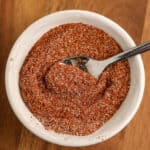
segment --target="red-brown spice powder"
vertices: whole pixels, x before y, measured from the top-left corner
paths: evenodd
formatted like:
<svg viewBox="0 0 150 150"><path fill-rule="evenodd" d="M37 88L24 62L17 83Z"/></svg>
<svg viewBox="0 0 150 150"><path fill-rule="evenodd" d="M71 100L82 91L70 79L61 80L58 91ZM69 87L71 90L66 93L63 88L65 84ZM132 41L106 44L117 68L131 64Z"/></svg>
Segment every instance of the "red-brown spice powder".
<svg viewBox="0 0 150 150"><path fill-rule="evenodd" d="M130 77L130 71L128 61L123 61L119 62L107 68L102 74L98 80L92 76L75 67L67 65L60 65L58 62L70 56L78 56L83 55L100 60L110 57L122 51L120 47L113 38L103 31L92 26L80 23L73 23L61 25L45 33L32 48L25 60L20 72L20 77L19 84L22 97L27 106L34 115L39 119L46 129L51 129L59 133L63 133L77 135L87 135L97 130L108 120L109 120L118 109L125 98L129 89Z"/></svg>

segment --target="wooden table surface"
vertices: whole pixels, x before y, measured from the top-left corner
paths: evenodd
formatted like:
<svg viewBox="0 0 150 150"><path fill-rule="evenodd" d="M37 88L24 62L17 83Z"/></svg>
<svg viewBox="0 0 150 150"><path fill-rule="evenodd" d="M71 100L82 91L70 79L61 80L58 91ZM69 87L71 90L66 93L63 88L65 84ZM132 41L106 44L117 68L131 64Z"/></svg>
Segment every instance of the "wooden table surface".
<svg viewBox="0 0 150 150"><path fill-rule="evenodd" d="M26 129L22 125L15 116L10 107L7 98L5 89L4 80L5 66L8 55L12 46L14 42L23 30L34 21L43 16L55 11L67 9L84 9L94 11L98 13L102 14L110 18L115 21L123 27L133 38L137 44L139 44L150 39L150 0L37 0L0 0L0 150L74 150L78 148L76 148L64 147L48 143L40 139L31 133ZM145 67L146 77L146 84L145 91L142 103L137 113L128 126L115 136L107 141L93 146L79 148L81 150L146 150L150 150L150 88L147 86L150 85L150 51L142 55Z"/></svg>

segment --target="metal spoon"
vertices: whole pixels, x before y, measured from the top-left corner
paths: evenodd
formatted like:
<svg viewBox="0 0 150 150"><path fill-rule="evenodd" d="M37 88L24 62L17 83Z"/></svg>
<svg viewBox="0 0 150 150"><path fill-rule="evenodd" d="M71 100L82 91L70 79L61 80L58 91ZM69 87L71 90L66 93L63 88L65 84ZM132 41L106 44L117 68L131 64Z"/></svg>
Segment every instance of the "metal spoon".
<svg viewBox="0 0 150 150"><path fill-rule="evenodd" d="M76 56L67 58L62 61L61 64L72 65L77 67L84 71L85 71L90 74L96 78L98 78L105 68L109 66L110 65L122 60L126 59L130 57L144 52L148 50L150 50L150 42L145 42L145 43L120 53L116 55L111 57L104 60L96 60L86 56Z"/></svg>

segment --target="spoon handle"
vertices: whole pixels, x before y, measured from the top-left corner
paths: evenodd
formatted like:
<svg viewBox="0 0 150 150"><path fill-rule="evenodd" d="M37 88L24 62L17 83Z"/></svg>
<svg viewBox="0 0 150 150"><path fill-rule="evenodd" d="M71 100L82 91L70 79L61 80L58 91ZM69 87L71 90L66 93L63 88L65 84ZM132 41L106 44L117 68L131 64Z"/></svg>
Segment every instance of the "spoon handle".
<svg viewBox="0 0 150 150"><path fill-rule="evenodd" d="M140 45L130 49L118 54L107 59L107 63L110 65L111 64L113 64L121 60L123 60L135 55L142 53L146 51L150 50L150 41L149 41L147 42L146 42Z"/></svg>

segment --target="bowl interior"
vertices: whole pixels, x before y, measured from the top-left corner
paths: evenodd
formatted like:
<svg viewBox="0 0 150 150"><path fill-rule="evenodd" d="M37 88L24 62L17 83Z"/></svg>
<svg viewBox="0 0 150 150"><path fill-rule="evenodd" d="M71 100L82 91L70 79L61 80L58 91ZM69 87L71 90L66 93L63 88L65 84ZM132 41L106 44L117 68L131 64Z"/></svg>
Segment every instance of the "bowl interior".
<svg viewBox="0 0 150 150"><path fill-rule="evenodd" d="M25 58L31 48L34 44L45 32L54 27L65 23L80 22L92 25L96 27L100 28L106 32L114 38L124 50L135 46L134 42L126 32L118 25L105 17L92 12L75 10L69 10L67 11L63 11L52 14L42 18L31 25L23 32L14 45L11 51L7 62L6 71L6 88L9 101L13 110L19 119L25 126L27 128L32 132L43 139L57 144L69 146L82 146L94 144L105 140L111 137L117 133L126 126L133 116L137 110L142 98L144 86L144 73L143 64L140 56L136 56L129 59L129 62L131 70L131 84L130 89L127 96L125 100L117 112L109 121L105 123L103 127L98 130L94 133L87 136L77 136L58 134L52 131L48 131L44 129L40 122L33 116L25 105L21 97L19 90L18 82L19 76L19 72Z"/></svg>

